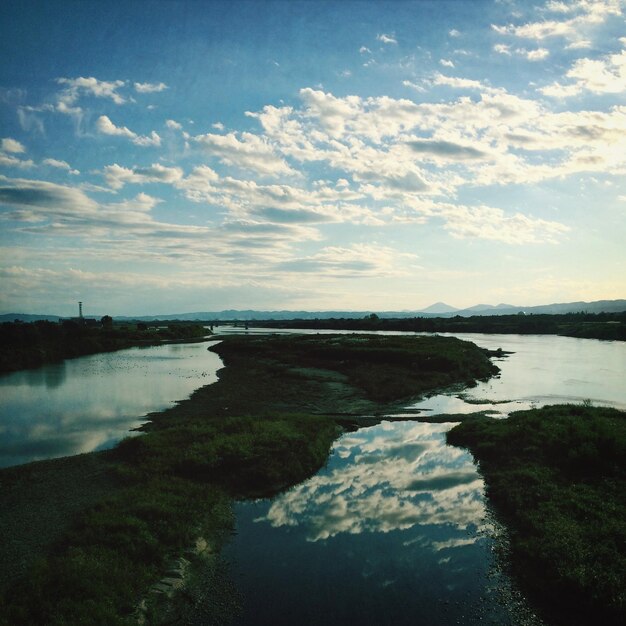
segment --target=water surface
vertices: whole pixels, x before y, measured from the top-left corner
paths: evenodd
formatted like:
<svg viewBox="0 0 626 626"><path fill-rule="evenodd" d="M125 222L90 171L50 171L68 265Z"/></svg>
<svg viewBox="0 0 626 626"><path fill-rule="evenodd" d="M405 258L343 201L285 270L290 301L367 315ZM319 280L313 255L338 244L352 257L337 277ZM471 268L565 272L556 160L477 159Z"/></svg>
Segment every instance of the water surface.
<svg viewBox="0 0 626 626"><path fill-rule="evenodd" d="M187 397L197 388L217 380L216 373L222 364L218 356L207 349L210 343L171 344L95 354L0 376L0 467L4 467L109 448L129 434L129 430L140 425L147 413L162 410Z"/></svg>
<svg viewBox="0 0 626 626"><path fill-rule="evenodd" d="M501 348L514 353L494 361L501 371L500 375L465 391L461 394L440 394L426 400L413 404L411 408L437 413L467 413L480 410L492 410L494 415L504 416L513 410L520 410L558 403L581 403L588 400L593 404L613 407L626 410L626 342L581 339L549 335L494 335L469 333L451 335L489 349Z"/></svg>
<svg viewBox="0 0 626 626"><path fill-rule="evenodd" d="M513 601L509 580L493 565L493 528L485 509L484 485L468 452L445 445L445 433L452 424L386 423L345 435L336 442L326 467L316 476L272 500L239 503L236 508L238 532L224 553L243 599L243 612L236 624L246 625L275 624L319 625L374 624L446 626L453 624L540 624L520 600Z"/></svg>

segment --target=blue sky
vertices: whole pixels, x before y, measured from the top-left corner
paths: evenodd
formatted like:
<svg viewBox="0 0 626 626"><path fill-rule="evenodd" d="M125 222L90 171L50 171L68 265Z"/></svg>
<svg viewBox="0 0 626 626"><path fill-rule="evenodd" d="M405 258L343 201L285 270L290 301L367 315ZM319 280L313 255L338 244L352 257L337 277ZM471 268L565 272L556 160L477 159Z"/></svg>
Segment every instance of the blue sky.
<svg viewBox="0 0 626 626"><path fill-rule="evenodd" d="M8 0L0 5L0 312L73 314L80 299L87 314L156 314L231 308L335 310L417 310L440 300L461 308L480 303L523 305L626 297L626 4L624 0L525 1L491 0L359 2L344 1L30 2Z"/></svg>

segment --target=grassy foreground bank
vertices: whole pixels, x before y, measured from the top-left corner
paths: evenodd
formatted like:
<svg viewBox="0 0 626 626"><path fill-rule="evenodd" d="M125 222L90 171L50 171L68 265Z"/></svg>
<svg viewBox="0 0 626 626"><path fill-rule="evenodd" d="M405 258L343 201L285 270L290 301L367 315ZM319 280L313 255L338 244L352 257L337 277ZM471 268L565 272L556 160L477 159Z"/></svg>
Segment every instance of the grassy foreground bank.
<svg viewBox="0 0 626 626"><path fill-rule="evenodd" d="M507 420L479 419L462 423L448 433L448 443L469 448L479 462L486 483L488 496L510 530L510 545L513 570L555 623L571 625L595 624L626 624L626 413L614 409L571 405L556 405L535 410L512 413Z"/></svg>
<svg viewBox="0 0 626 626"><path fill-rule="evenodd" d="M181 592L175 596L178 614L174 616L149 589L166 575L176 559L201 539L216 549L231 527L230 506L231 498L273 494L306 478L322 466L345 418L337 418L335 414L382 413L394 403L443 386L472 383L497 372L484 352L472 344L449 338L337 336L295 336L287 337L228 337L213 348L226 363L217 383L197 390L189 399L160 414L153 415L142 436L128 439L111 451L41 463L0 471L0 526L14 547L10 563L3 546L0 569L13 572L2 580L0 595L0 625L136 624L140 616L155 624L179 618L191 604L195 611L200 600L207 624L224 622L234 607L231 596L216 583L209 600ZM38 519L37 536L25 520Z"/></svg>

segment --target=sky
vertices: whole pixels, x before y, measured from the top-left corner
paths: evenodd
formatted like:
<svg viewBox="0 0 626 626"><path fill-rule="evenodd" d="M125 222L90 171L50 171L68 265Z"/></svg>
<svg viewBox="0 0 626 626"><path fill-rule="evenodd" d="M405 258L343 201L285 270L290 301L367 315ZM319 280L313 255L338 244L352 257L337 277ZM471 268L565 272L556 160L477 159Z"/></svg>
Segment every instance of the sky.
<svg viewBox="0 0 626 626"><path fill-rule="evenodd" d="M419 310L439 300L460 308L482 303L524 305L626 298L626 0L241 1L2 1L0 11L0 313L76 314L79 299L86 315L146 315L229 309L382 311Z"/></svg>

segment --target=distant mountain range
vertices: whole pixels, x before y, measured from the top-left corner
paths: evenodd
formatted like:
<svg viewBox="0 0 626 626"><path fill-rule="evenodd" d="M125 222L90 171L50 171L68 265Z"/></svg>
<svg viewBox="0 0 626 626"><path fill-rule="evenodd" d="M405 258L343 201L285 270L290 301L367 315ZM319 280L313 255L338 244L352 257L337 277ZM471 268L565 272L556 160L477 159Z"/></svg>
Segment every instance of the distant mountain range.
<svg viewBox="0 0 626 626"><path fill-rule="evenodd" d="M555 303L546 305L526 307L503 304L494 305L480 304L464 309L458 309L442 302L438 302L424 309L416 311L316 311L318 312L285 310L275 311L243 310L225 310L213 312L199 312L145 316L115 316L114 320L123 321L133 320L144 321L169 320L200 321L229 320L249 321L256 320L320 319L339 318L361 318L374 313L383 318L437 317L507 315L523 313L528 314L558 314L582 312L591 313L610 313L626 311L626 299L586 302ZM0 322L19 320L29 322L40 320L58 321L61 317L57 315L35 315L18 313L0 314ZM98 320L102 315L94 315Z"/></svg>

